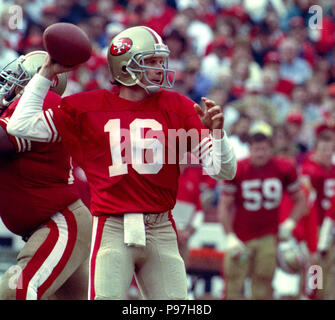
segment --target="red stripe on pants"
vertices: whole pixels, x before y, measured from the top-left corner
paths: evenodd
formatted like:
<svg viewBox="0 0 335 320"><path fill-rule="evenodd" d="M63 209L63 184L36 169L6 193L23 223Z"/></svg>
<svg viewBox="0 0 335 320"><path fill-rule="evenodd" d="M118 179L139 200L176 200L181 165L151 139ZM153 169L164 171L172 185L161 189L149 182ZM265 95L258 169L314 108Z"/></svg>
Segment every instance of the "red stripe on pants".
<svg viewBox="0 0 335 320"><path fill-rule="evenodd" d="M107 216L99 216L98 219L97 228L96 226L97 231L96 232L95 239L92 239L93 250L92 251L90 261L90 289L89 287L90 292L89 296L89 300L94 300L95 296L94 280L95 272L96 258L100 245L102 237L104 225L107 218Z"/></svg>
<svg viewBox="0 0 335 320"><path fill-rule="evenodd" d="M19 276L18 283L22 284L22 288L17 287L16 294L16 300L26 300L27 296L28 288L30 282L33 277L40 268L45 260L49 256L53 249L58 239L59 235L58 227L54 221L50 220L47 224L47 226L50 230L50 231L47 237L24 268Z"/></svg>
<svg viewBox="0 0 335 320"><path fill-rule="evenodd" d="M64 269L70 258L74 248L76 242L77 236L77 223L75 219L74 215L69 209L65 209L62 213L67 223L68 233L68 238L65 250L58 263L55 267L50 275L44 283L39 287L38 294L38 299L40 299L45 292L53 283Z"/></svg>

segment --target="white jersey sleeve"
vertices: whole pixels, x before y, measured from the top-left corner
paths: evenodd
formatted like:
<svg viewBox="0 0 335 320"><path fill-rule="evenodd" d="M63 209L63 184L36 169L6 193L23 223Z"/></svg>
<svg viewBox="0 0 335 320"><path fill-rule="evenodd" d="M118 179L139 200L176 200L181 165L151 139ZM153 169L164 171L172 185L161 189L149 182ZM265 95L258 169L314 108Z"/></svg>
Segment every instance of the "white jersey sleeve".
<svg viewBox="0 0 335 320"><path fill-rule="evenodd" d="M229 180L233 179L236 173L237 167L237 162L235 154L227 136L225 131L222 139L215 139L211 136L202 140L198 146L192 150L192 153L201 160L201 164L204 169L206 173L216 180L223 179Z"/></svg>
<svg viewBox="0 0 335 320"><path fill-rule="evenodd" d="M7 131L12 135L34 141L45 142L52 142L59 141L60 138L52 120L52 110L43 111L43 102L49 90L51 82L47 79L37 73L25 88L22 96L16 108L7 125Z"/></svg>

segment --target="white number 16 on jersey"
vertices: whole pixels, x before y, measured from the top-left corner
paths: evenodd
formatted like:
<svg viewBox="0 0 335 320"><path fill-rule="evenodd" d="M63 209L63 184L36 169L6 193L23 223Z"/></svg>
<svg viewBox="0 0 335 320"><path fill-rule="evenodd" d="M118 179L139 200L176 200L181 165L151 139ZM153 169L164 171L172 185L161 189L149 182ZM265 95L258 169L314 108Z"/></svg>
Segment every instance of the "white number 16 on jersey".
<svg viewBox="0 0 335 320"><path fill-rule="evenodd" d="M164 158L164 150L163 145L157 138L142 138L142 132L144 128L147 128L156 131L162 131L162 125L157 121L153 119L136 119L129 125L130 146L125 143L125 148L130 147L130 150L125 150L131 154L131 164L134 170L140 174L155 174L162 170ZM113 163L109 168L109 176L112 177L129 173L128 172L128 163L123 162L121 146L121 130L120 119L111 119L106 124L104 128L104 132L109 132L109 139L111 155ZM149 163L144 163L144 150L152 150L152 161Z"/></svg>

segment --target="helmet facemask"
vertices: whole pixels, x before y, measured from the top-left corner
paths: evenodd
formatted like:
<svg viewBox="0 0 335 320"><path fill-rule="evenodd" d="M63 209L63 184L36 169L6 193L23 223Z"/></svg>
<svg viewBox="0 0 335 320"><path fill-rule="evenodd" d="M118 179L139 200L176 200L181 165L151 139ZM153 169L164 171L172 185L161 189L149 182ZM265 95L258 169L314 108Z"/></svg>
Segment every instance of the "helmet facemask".
<svg viewBox="0 0 335 320"><path fill-rule="evenodd" d="M164 88L169 89L173 88L175 80L175 71L168 68L168 57L170 52L166 45L160 44L155 44L155 50L148 50L135 53L129 60L126 66L126 69L136 84L140 86L145 89L148 93L152 93L157 92L159 88ZM160 68L146 65L145 60L152 57L160 57L164 58L164 65ZM160 83L154 82L149 79L146 72L148 70L156 70L162 72L162 78ZM141 82L144 77L146 83ZM169 75L172 75L171 79L170 79Z"/></svg>
<svg viewBox="0 0 335 320"><path fill-rule="evenodd" d="M0 115L6 110L8 106L22 94L24 88L31 79L41 68L44 62L47 52L43 51L34 51L24 55L23 55L6 65L0 72ZM60 96L64 93L67 83L66 73L62 73L57 75L51 85L50 90L55 92Z"/></svg>
<svg viewBox="0 0 335 320"><path fill-rule="evenodd" d="M27 83L31 78L31 76L25 68L22 63L24 60L24 55L7 64L0 72L0 109L1 114L17 96L19 94L20 94Z"/></svg>

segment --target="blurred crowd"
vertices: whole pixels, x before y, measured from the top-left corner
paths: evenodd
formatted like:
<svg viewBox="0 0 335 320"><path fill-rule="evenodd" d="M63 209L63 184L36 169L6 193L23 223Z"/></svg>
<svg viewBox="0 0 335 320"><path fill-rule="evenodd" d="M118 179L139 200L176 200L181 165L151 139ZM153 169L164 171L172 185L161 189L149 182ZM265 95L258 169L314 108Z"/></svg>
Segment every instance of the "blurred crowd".
<svg viewBox="0 0 335 320"><path fill-rule="evenodd" d="M335 3L331 0L264 0L258 1L242 0L47 0L1 0L0 5L1 30L0 37L0 68L20 55L43 48L42 35L46 27L57 22L70 22L78 25L87 33L95 49L90 60L71 75L66 95L85 90L100 88L110 88L110 76L107 68L106 53L108 45L113 36L125 28L136 25L145 25L151 27L161 35L171 51L169 65L177 71L175 89L199 103L201 96L211 97L224 108L226 132L236 135L237 158L245 156L245 132L257 122L264 121L273 128L275 147L278 153L298 157L312 146L319 124L331 126L335 123L335 69L333 65L335 58ZM22 21L18 21L16 28L11 28L9 21L13 14L13 5L22 9ZM316 21L315 11L309 9L316 4L321 7L321 21Z"/></svg>

